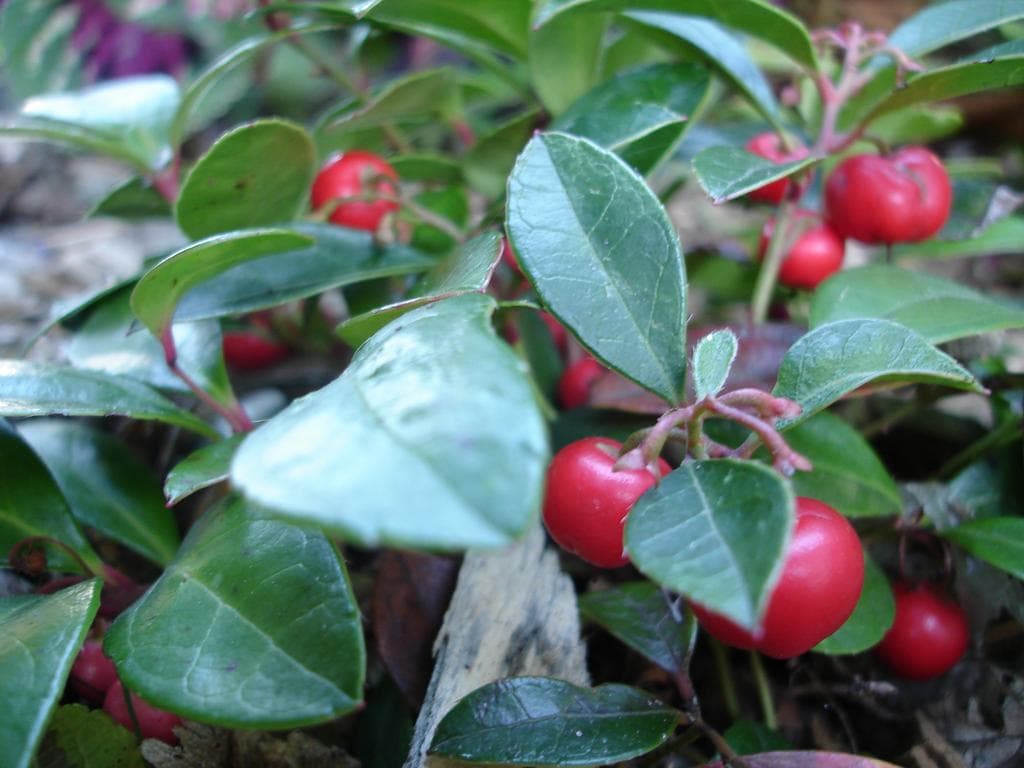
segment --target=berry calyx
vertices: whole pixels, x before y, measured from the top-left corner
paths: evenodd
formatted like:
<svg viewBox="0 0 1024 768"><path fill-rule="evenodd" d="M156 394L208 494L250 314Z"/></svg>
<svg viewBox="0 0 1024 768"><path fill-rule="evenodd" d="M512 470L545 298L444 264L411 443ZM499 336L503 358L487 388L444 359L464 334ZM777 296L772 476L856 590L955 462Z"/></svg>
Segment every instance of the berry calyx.
<svg viewBox="0 0 1024 768"><path fill-rule="evenodd" d="M572 409L586 405L590 399L591 388L596 380L607 370L591 356L584 356L566 367L559 380L557 390L558 401L564 409Z"/></svg>
<svg viewBox="0 0 1024 768"><path fill-rule="evenodd" d="M617 440L601 437L587 437L569 444L556 453L549 466L543 510L544 523L551 536L562 548L599 567L612 568L628 565L629 559L624 550L623 537L625 522L630 509L644 492L659 480L647 469L613 469L622 446ZM664 460L659 459L658 466L662 476L672 470Z"/></svg>
<svg viewBox="0 0 1024 768"><path fill-rule="evenodd" d="M776 132L763 132L751 138L745 145L746 149L751 153L780 164L800 160L808 156L809 151L806 147L800 146L787 150L783 144L781 137ZM751 191L747 195L750 200L776 205L787 197L792 183L789 177L777 180Z"/></svg>
<svg viewBox="0 0 1024 768"><path fill-rule="evenodd" d="M864 574L863 550L858 536L849 521L830 506L810 498L798 497L796 501L796 524L785 556L781 575L771 595L759 631L751 632L731 620L696 603L692 603L692 608L702 628L724 644L745 649L755 649L768 656L779 659L792 658L808 651L842 626L852 613L860 597Z"/></svg>
<svg viewBox="0 0 1024 768"><path fill-rule="evenodd" d="M939 676L951 669L963 656L969 644L969 626L965 612L957 603L945 597L933 587L928 585L913 586L903 583L893 584L895 603L895 617L892 625L876 649L878 656L897 674L905 678L921 680Z"/></svg>
<svg viewBox="0 0 1024 768"><path fill-rule="evenodd" d="M239 371L253 371L265 369L287 358L290 351L287 345L268 338L263 334L253 330L233 330L224 332L222 337L224 360L229 367Z"/></svg>
<svg viewBox="0 0 1024 768"><path fill-rule="evenodd" d="M328 218L333 224L376 232L385 215L398 209L398 203L391 199L357 200L337 203L339 199L378 194L393 198L396 194L396 188L388 179L397 181L398 177L394 168L381 157L371 152L352 150L330 160L326 163L315 178L311 192L311 204L314 211L329 205L334 206Z"/></svg>
<svg viewBox="0 0 1024 768"><path fill-rule="evenodd" d="M85 700L95 705L102 703L108 690L118 679L115 664L103 653L101 640L87 640L80 650L71 668L70 679L73 689Z"/></svg>
<svg viewBox="0 0 1024 768"><path fill-rule="evenodd" d="M798 237L789 249L780 265L778 276L779 282L791 288L811 290L841 268L845 251L845 241L814 212L806 209L796 209L794 213L796 226L801 226L799 219L813 221ZM759 259L763 259L775 229L775 218L769 218L763 226L759 248Z"/></svg>
<svg viewBox="0 0 1024 768"><path fill-rule="evenodd" d="M136 694L131 692L131 702L141 737L157 739L173 745L179 741L172 728L183 721L179 716L159 709L149 704ZM103 704L103 709L112 718L130 731L135 732L135 727L125 699L125 690L121 681L117 680L108 688Z"/></svg>

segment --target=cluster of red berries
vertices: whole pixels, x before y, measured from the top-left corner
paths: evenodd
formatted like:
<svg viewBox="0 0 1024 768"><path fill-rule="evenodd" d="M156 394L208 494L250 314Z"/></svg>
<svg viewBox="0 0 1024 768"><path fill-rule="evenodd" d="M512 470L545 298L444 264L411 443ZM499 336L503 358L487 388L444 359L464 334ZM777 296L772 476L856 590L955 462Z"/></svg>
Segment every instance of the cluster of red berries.
<svg viewBox="0 0 1024 768"><path fill-rule="evenodd" d="M786 286L811 290L842 266L846 237L874 245L922 241L936 234L946 222L951 208L952 190L948 175L940 159L924 147L910 146L886 156L862 154L847 157L838 164L825 183L825 216L806 209L797 209L797 222L802 228L780 265L779 280ZM806 147L786 148L776 133L761 133L746 144L747 151L778 163L793 162L809 155ZM749 192L749 199L776 205L799 189L786 177ZM769 219L762 232L759 254L763 258L774 229L774 219Z"/></svg>

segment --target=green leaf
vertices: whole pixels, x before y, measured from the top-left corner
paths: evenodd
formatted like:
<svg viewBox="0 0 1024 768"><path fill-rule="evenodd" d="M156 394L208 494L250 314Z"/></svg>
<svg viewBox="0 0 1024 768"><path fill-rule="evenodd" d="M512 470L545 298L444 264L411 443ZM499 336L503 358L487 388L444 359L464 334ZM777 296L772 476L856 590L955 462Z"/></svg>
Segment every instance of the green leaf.
<svg viewBox="0 0 1024 768"><path fill-rule="evenodd" d="M184 498L204 488L214 485L228 479L230 464L235 452L245 435L239 434L210 444L195 451L180 461L168 473L164 486L164 493L169 507L175 505Z"/></svg>
<svg viewBox="0 0 1024 768"><path fill-rule="evenodd" d="M864 584L860 597L851 616L837 631L814 647L815 651L831 655L844 655L860 653L874 647L879 643L891 625L895 614L895 602L887 577L865 552L865 561Z"/></svg>
<svg viewBox="0 0 1024 768"><path fill-rule="evenodd" d="M998 330L1024 327L1024 308L977 292L959 283L926 273L909 271L886 265L870 265L839 272L819 287L813 295L810 322L813 327L840 320L863 318L888 319L903 325L935 344L951 340Z"/></svg>
<svg viewBox="0 0 1024 768"><path fill-rule="evenodd" d="M282 229L258 229L216 235L189 245L164 259L146 273L137 283L131 295L131 307L138 318L156 337L161 338L170 325L178 303L189 290L225 272L231 267L266 255L291 251L311 244L312 238L297 231Z"/></svg>
<svg viewBox="0 0 1024 768"><path fill-rule="evenodd" d="M611 18L605 14L577 14L564 16L532 32L529 39L529 67L532 84L541 102L551 115L557 116L598 82L603 57L605 38Z"/></svg>
<svg viewBox="0 0 1024 768"><path fill-rule="evenodd" d="M189 291L182 299L175 314L179 321L202 319L242 314L317 295L333 288L378 278L398 276L425 271L435 262L420 251L401 245L380 245L371 233L328 224L297 224L293 230L313 240L313 244L300 250L285 250L238 263Z"/></svg>
<svg viewBox="0 0 1024 768"><path fill-rule="evenodd" d="M314 172L315 151L311 137L301 126L279 119L265 119L239 126L222 136L199 160L185 179L174 210L180 228L194 240L238 229L263 227L290 222L306 204Z"/></svg>
<svg viewBox="0 0 1024 768"><path fill-rule="evenodd" d="M916 332L889 320L871 319L850 319L820 325L799 339L789 350L781 362L774 394L796 401L803 407L803 414L785 425L790 426L809 417L847 394L868 383L930 383L976 392L982 391L976 379L952 358L937 349Z"/></svg>
<svg viewBox="0 0 1024 768"><path fill-rule="evenodd" d="M508 176L520 151L529 138L539 118L539 111L533 110L519 115L500 126L492 132L480 137L474 146L462 158L463 172L467 181L479 192L489 197L499 198L504 194Z"/></svg>
<svg viewBox="0 0 1024 768"><path fill-rule="evenodd" d="M1024 9L1018 0L949 0L941 3L926 6L897 26L889 35L888 44L914 58L1008 22L1024 18Z"/></svg>
<svg viewBox="0 0 1024 768"><path fill-rule="evenodd" d="M693 352L692 372L696 401L717 394L725 384L738 350L738 341L734 333L729 329L723 329L709 334L700 339Z"/></svg>
<svg viewBox="0 0 1024 768"><path fill-rule="evenodd" d="M89 213L88 217L107 216L126 219L162 218L171 216L172 210L170 204L156 189L139 176L130 179L109 192L104 198L97 203Z"/></svg>
<svg viewBox="0 0 1024 768"><path fill-rule="evenodd" d="M1024 239L1024 217L1011 215L995 221L978 234L971 233L963 239L949 240L933 239L920 243L899 245L893 248L893 258L898 260L904 257L927 259L943 259L1016 253Z"/></svg>
<svg viewBox="0 0 1024 768"><path fill-rule="evenodd" d="M386 326L358 350L347 370L332 384L299 400L256 430L243 442L232 465L232 483L254 502L294 519L322 526L362 545L386 544L447 550L502 547L521 534L536 516L548 453L545 429L522 363L490 327L494 299L471 292L417 309Z"/></svg>
<svg viewBox="0 0 1024 768"><path fill-rule="evenodd" d="M760 463L727 459L686 462L641 496L627 518L624 543L634 565L649 578L752 630L760 620L779 573L795 519L793 493L778 475Z"/></svg>
<svg viewBox="0 0 1024 768"><path fill-rule="evenodd" d="M790 447L808 458L814 466L812 472L797 472L791 479L795 494L821 500L849 517L879 517L900 514L902 504L899 489L871 446L859 432L842 419L827 411L822 411L786 432L786 440Z"/></svg>
<svg viewBox="0 0 1024 768"><path fill-rule="evenodd" d="M592 11L610 10L622 12L647 11L664 11L712 18L727 26L775 45L799 63L817 72L818 62L808 31L798 18L761 0L730 0L726 3L715 0L540 0L535 8L533 22L535 27L542 26L561 14L570 11Z"/></svg>
<svg viewBox="0 0 1024 768"><path fill-rule="evenodd" d="M78 526L60 489L42 461L20 435L11 428L5 420L0 419L0 455L4 456L0 464L0 562L6 562L13 546L27 537L46 536L57 540L66 545L83 559L88 567L98 573L102 568L102 562ZM54 570L78 573L82 571L81 565L59 547L46 545L47 564Z"/></svg>
<svg viewBox="0 0 1024 768"><path fill-rule="evenodd" d="M89 580L47 596L17 596L0 599L0 701L4 702L5 715L0 722L0 755L4 755L4 764L13 768L28 768L50 717L62 692L72 664L99 606L100 589L98 580Z"/></svg>
<svg viewBox="0 0 1024 768"><path fill-rule="evenodd" d="M661 204L639 176L617 156L584 139L556 132L536 135L521 154L510 178L506 227L521 264L546 305L597 358L673 404L682 398L685 380L685 272L678 237Z"/></svg>
<svg viewBox="0 0 1024 768"><path fill-rule="evenodd" d="M133 379L105 373L57 365L14 360L0 360L0 416L13 417L55 415L80 416L103 416L118 415L147 420L156 420L185 428L210 437L216 437L216 430L193 414L178 407L151 388Z"/></svg>
<svg viewBox="0 0 1024 768"><path fill-rule="evenodd" d="M782 117L771 86L741 40L718 24L705 18L674 13L655 13L635 12L626 14L626 17L647 27L662 30L682 40L687 48L694 47L706 57L706 63L712 66L772 124L781 129Z"/></svg>
<svg viewBox="0 0 1024 768"><path fill-rule="evenodd" d="M746 755L773 750L789 750L793 747L782 735L759 722L743 718L738 718L721 734L737 754Z"/></svg>
<svg viewBox="0 0 1024 768"><path fill-rule="evenodd" d="M337 330L338 335L350 346L357 347L386 325L412 309L446 298L470 292L483 292L488 284L501 252L502 240L500 235L492 232L482 234L462 246L431 268L411 290L410 297L402 301L390 304L350 318L342 323Z"/></svg>
<svg viewBox="0 0 1024 768"><path fill-rule="evenodd" d="M458 159L444 155L424 154L407 154L389 158L389 162L403 181L419 181L439 183L459 183L464 179Z"/></svg>
<svg viewBox="0 0 1024 768"><path fill-rule="evenodd" d="M82 704L67 704L56 708L41 745L37 759L40 766L63 766L67 768L146 768L135 735L129 730L118 724L102 710L89 708Z"/></svg>
<svg viewBox="0 0 1024 768"><path fill-rule="evenodd" d="M160 565L166 565L177 551L179 540L175 518L164 505L159 483L147 465L128 447L112 436L75 420L37 419L20 424L19 432L48 467L78 521L118 541Z"/></svg>
<svg viewBox="0 0 1024 768"><path fill-rule="evenodd" d="M106 155L130 164L137 171L144 172L150 169L148 158L139 156L130 145L126 144L116 135L109 132L51 120L18 116L0 119L0 138L7 137L44 141L67 145L75 148Z"/></svg>
<svg viewBox="0 0 1024 768"><path fill-rule="evenodd" d="M362 696L365 656L360 617L343 562L331 542L320 532L257 516L236 497L209 511L190 531L176 559L143 597L117 619L107 633L104 645L126 685L157 707L225 727L288 728L324 721L353 710Z"/></svg>
<svg viewBox="0 0 1024 768"><path fill-rule="evenodd" d="M953 541L973 555L1011 574L1019 579L1024 579L1024 517L991 517L982 519L968 521L942 531L943 536Z"/></svg>
<svg viewBox="0 0 1024 768"><path fill-rule="evenodd" d="M75 86L84 76L83 54L70 42L84 10L78 6L69 6L61 0L7 0L0 8L0 48L4 73L4 88L18 100L38 93L60 90Z"/></svg>
<svg viewBox="0 0 1024 768"><path fill-rule="evenodd" d="M716 204L734 199L775 180L789 176L817 162L818 158L810 157L785 163L776 163L736 147L716 146L702 150L694 157L692 165L698 182Z"/></svg>
<svg viewBox="0 0 1024 768"><path fill-rule="evenodd" d="M701 107L709 91L710 77L703 67L690 63L665 63L646 66L620 74L596 87L577 101L552 124L552 129L586 138L604 148L615 152L642 174L649 172L675 145L692 117Z"/></svg>
<svg viewBox="0 0 1024 768"><path fill-rule="evenodd" d="M697 625L692 615L683 606L676 609L683 615L677 618L666 594L654 584L644 581L618 585L604 590L588 592L579 598L579 607L583 616L599 624L624 643L670 673L685 672L696 637Z"/></svg>
<svg viewBox="0 0 1024 768"><path fill-rule="evenodd" d="M681 719L681 713L638 689L616 684L606 684L593 689L583 688L561 680L537 677L520 677L499 680L477 689L458 702L439 723L430 747L429 753L468 762L507 765L534 765L595 766L620 762L649 752L666 741Z"/></svg>

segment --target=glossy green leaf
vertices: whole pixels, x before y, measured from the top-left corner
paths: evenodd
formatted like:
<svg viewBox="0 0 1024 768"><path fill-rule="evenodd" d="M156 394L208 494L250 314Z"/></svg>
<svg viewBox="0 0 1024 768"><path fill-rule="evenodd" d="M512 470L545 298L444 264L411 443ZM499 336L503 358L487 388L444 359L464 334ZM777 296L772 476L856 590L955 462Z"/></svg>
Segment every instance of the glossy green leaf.
<svg viewBox="0 0 1024 768"><path fill-rule="evenodd" d="M163 491L169 507L175 505L184 498L204 488L214 485L227 479L231 461L238 446L245 436L240 434L210 444L198 449L180 461L170 470L165 481Z"/></svg>
<svg viewBox="0 0 1024 768"><path fill-rule="evenodd" d="M860 653L870 649L879 643L891 625L895 614L895 601L887 578L882 571L865 552L865 561L864 584L860 597L851 616L836 632L816 645L813 650L830 655L843 655Z"/></svg>
<svg viewBox="0 0 1024 768"><path fill-rule="evenodd" d="M499 258L502 246L501 235L491 232L480 235L459 248L428 271L410 292L410 297L402 301L390 304L350 318L338 326L337 333L350 346L357 347L393 320L411 310L442 299L470 292L484 292Z"/></svg>
<svg viewBox="0 0 1024 768"><path fill-rule="evenodd" d="M237 127L221 137L199 160L184 180L175 208L175 215L181 229L194 240L228 231L269 226L292 221L306 204L314 172L314 147L311 137L301 126L279 119L264 119Z"/></svg>
<svg viewBox="0 0 1024 768"><path fill-rule="evenodd" d="M917 259L945 259L1016 253L1024 239L1024 216L1011 215L993 222L978 234L969 233L964 239L944 240L934 238L921 243L899 245L893 248L893 257L897 260L906 257Z"/></svg>
<svg viewBox="0 0 1024 768"><path fill-rule="evenodd" d="M429 753L466 762L511 765L597 766L620 762L649 752L667 740L681 719L681 713L638 689L616 684L607 684L589 690L561 680L537 677L520 677L499 680L477 689L458 702L439 723L430 747Z"/></svg>
<svg viewBox="0 0 1024 768"><path fill-rule="evenodd" d="M785 163L776 163L736 147L716 146L701 150L693 160L693 168L699 183L716 204L734 199L775 180L789 176L817 162L813 157Z"/></svg>
<svg viewBox="0 0 1024 768"><path fill-rule="evenodd" d="M1019 579L1024 579L1024 517L989 517L988 518L968 521L942 531L943 536L953 541L973 555L1011 574Z"/></svg>
<svg viewBox="0 0 1024 768"><path fill-rule="evenodd" d="M362 697L365 657L360 617L343 562L332 543L321 532L259 517L240 499L231 499L208 512L190 531L176 559L147 593L112 624L103 643L126 685L158 707L196 719L229 727L286 728L328 720L354 709Z"/></svg>
<svg viewBox="0 0 1024 768"><path fill-rule="evenodd" d="M89 708L82 704L66 704L56 708L37 755L38 766L72 768L146 768L135 736L131 731L117 723L102 710Z"/></svg>
<svg viewBox="0 0 1024 768"><path fill-rule="evenodd" d="M0 751L5 765L14 768L28 768L51 715L62 692L73 661L99 606L100 584L96 579L74 585L52 595L7 597L0 601L0 702L4 703L4 717L0 719Z"/></svg>
<svg viewBox="0 0 1024 768"><path fill-rule="evenodd" d="M624 643L670 673L684 672L697 635L697 623L683 605L672 606L668 595L651 582L643 581L623 584L599 591L592 591L580 596L579 605L583 616L599 624Z"/></svg>
<svg viewBox="0 0 1024 768"><path fill-rule="evenodd" d="M888 44L912 57L917 57L1008 22L1024 18L1024 6L1017 0L949 0L945 2L928 5L898 25L889 35Z"/></svg>
<svg viewBox="0 0 1024 768"><path fill-rule="evenodd" d="M0 119L0 138L8 137L51 142L105 155L128 163L138 171L149 171L148 158L135 152L133 147L124 143L117 135L107 131L46 119L13 116Z"/></svg>
<svg viewBox="0 0 1024 768"><path fill-rule="evenodd" d="M939 350L917 333L895 322L877 319L850 319L820 325L799 339L789 350L781 362L774 394L796 401L803 407L803 415L788 422L789 426L808 417L867 383L929 383L977 392L982 390L975 378L952 358Z"/></svg>
<svg viewBox="0 0 1024 768"><path fill-rule="evenodd" d="M529 111L517 116L503 124L493 131L480 137L476 143L462 158L462 167L466 180L479 192L489 197L498 198L504 195L508 176L521 149L525 145L538 121L540 114L536 111Z"/></svg>
<svg viewBox="0 0 1024 768"><path fill-rule="evenodd" d="M632 12L625 16L645 26L666 32L683 41L687 47L694 47L706 56L707 63L717 69L728 83L748 99L753 106L772 124L781 129L782 116L771 86L741 40L717 23L706 18L675 13Z"/></svg>
<svg viewBox="0 0 1024 768"><path fill-rule="evenodd" d="M676 232L660 203L641 178L617 156L584 139L558 133L537 134L521 154L510 178L506 228L521 264L546 305L596 357L669 402L678 402L683 395L685 375L686 280L681 250Z"/></svg>
<svg viewBox="0 0 1024 768"><path fill-rule="evenodd" d="M313 240L313 244L298 250L283 249L279 252L237 263L189 291L182 299L175 314L176 319L181 321L237 315L316 295L337 287L374 279L423 272L436 263L420 251L401 245L383 245L376 242L372 233L328 224L300 224L293 227L295 231Z"/></svg>
<svg viewBox="0 0 1024 768"><path fill-rule="evenodd" d="M225 272L231 267L266 255L291 251L310 245L313 239L297 231L282 229L266 229L234 232L213 236L187 246L164 259L151 269L138 281L131 295L131 307L138 318L156 337L161 337L170 325L179 301L189 290Z"/></svg>
<svg viewBox="0 0 1024 768"><path fill-rule="evenodd" d="M697 400L717 394L724 386L738 351L738 341L735 334L729 329L723 329L709 334L700 339L694 349L692 367L695 395Z"/></svg>
<svg viewBox="0 0 1024 768"><path fill-rule="evenodd" d="M657 583L682 594L752 630L760 620L779 573L794 521L794 498L787 484L775 473L760 463L727 459L686 462L641 496L626 519L625 546L635 567Z"/></svg>
<svg viewBox="0 0 1024 768"><path fill-rule="evenodd" d="M164 505L159 482L145 463L121 441L82 422L52 419L36 419L20 424L19 432L44 462L53 476L77 520L124 544L160 565L166 565L177 551L179 539L175 518Z"/></svg>
<svg viewBox="0 0 1024 768"><path fill-rule="evenodd" d="M545 428L522 362L491 328L494 299L471 292L416 309L385 327L359 349L348 368L335 382L295 402L250 435L236 454L231 473L232 483L256 503L294 519L323 526L363 545L390 544L448 550L503 546L521 534L536 516L548 453Z"/></svg>
<svg viewBox="0 0 1024 768"><path fill-rule="evenodd" d="M0 360L0 416L10 417L56 415L81 416L103 416L118 415L147 420L156 420L191 430L207 436L216 436L215 430L193 414L178 407L147 385L130 378L106 373L57 365L14 360Z"/></svg>
<svg viewBox="0 0 1024 768"><path fill-rule="evenodd" d="M674 147L694 113L699 110L708 93L711 78L703 67L690 63L666 63L646 66L616 76L590 91L577 101L552 124L552 129L580 136L616 153L642 174L647 173Z"/></svg>
<svg viewBox="0 0 1024 768"><path fill-rule="evenodd" d="M99 201L89 213L89 217L100 216L109 216L124 219L139 219L159 217L169 217L172 213L172 207L159 192L140 177L133 177L109 192L106 197Z"/></svg>
<svg viewBox="0 0 1024 768"><path fill-rule="evenodd" d="M571 14L563 16L532 32L529 39L529 67L532 84L541 102L550 114L557 116L598 83L610 17L606 14Z"/></svg>
<svg viewBox="0 0 1024 768"><path fill-rule="evenodd" d="M542 26L561 14L571 11L593 11L610 10L622 12L647 11L664 11L712 18L727 26L771 43L782 50L799 63L817 71L818 63L807 28L794 16L762 0L730 0L726 3L715 0L540 0L535 7L533 22L535 27Z"/></svg>
<svg viewBox="0 0 1024 768"><path fill-rule="evenodd" d="M13 546L28 537L47 536L65 544L81 558L89 568L97 572L102 568L102 563L75 521L67 502L46 466L21 436L0 418L0 455L4 456L0 464L0 561L6 562ZM49 566L54 570L78 573L82 571L81 565L60 547L47 545L45 549Z"/></svg>
<svg viewBox="0 0 1024 768"><path fill-rule="evenodd" d="M786 432L786 442L795 450L810 460L813 466L812 472L798 472L790 479L796 494L821 500L849 517L876 517L896 515L903 509L899 489L871 446L859 432L842 419L827 411L822 411Z"/></svg>
<svg viewBox="0 0 1024 768"><path fill-rule="evenodd" d="M895 321L913 330L934 344L992 331L1024 327L1024 307L980 293L960 283L926 273L909 271L886 265L871 265L841 271L820 286L813 295L810 322L813 327L840 320L859 318L877 318Z"/></svg>

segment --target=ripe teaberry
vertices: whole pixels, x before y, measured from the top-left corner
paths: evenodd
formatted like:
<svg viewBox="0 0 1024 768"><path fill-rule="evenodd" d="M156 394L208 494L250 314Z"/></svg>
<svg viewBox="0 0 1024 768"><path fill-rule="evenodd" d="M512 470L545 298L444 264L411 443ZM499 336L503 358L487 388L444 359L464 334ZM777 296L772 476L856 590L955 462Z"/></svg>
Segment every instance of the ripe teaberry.
<svg viewBox="0 0 1024 768"><path fill-rule="evenodd" d="M746 149L751 153L780 164L800 160L808 156L809 150L803 146L797 146L788 150L783 143L782 138L776 132L763 132L752 137L746 144ZM776 205L785 199L793 182L788 178L783 178L769 183L752 191L747 194L748 198L755 201Z"/></svg>
<svg viewBox="0 0 1024 768"><path fill-rule="evenodd" d="M152 706L136 694L131 692L131 704L141 737L157 739L173 745L179 741L172 728L183 722L180 717ZM120 680L116 680L107 691L103 704L104 711L113 719L126 728L134 732L135 727L125 699L126 690Z"/></svg>
<svg viewBox="0 0 1024 768"><path fill-rule="evenodd" d="M929 585L912 586L901 582L893 585L895 600L895 614L893 624L875 650L879 657L897 674L905 678L922 680L939 676L949 670L963 657L969 642L969 628L966 614L959 605L943 596L937 589Z"/></svg>
<svg viewBox="0 0 1024 768"><path fill-rule="evenodd" d="M796 209L794 225L804 227L788 250L779 267L778 280L784 285L794 288L812 290L821 282L841 268L844 256L845 246L844 240L814 212L804 209ZM759 247L759 258L763 260L775 228L775 219L769 218L763 227Z"/></svg>
<svg viewBox="0 0 1024 768"><path fill-rule="evenodd" d="M388 162L374 153L357 150L351 150L329 160L317 174L311 189L311 204L314 211L329 205L334 206L328 218L333 224L376 232L385 215L398 209L400 205L393 198L396 194L396 188L388 179L398 181L397 172ZM382 199L351 200L347 202L335 202L346 198L381 195Z"/></svg>

